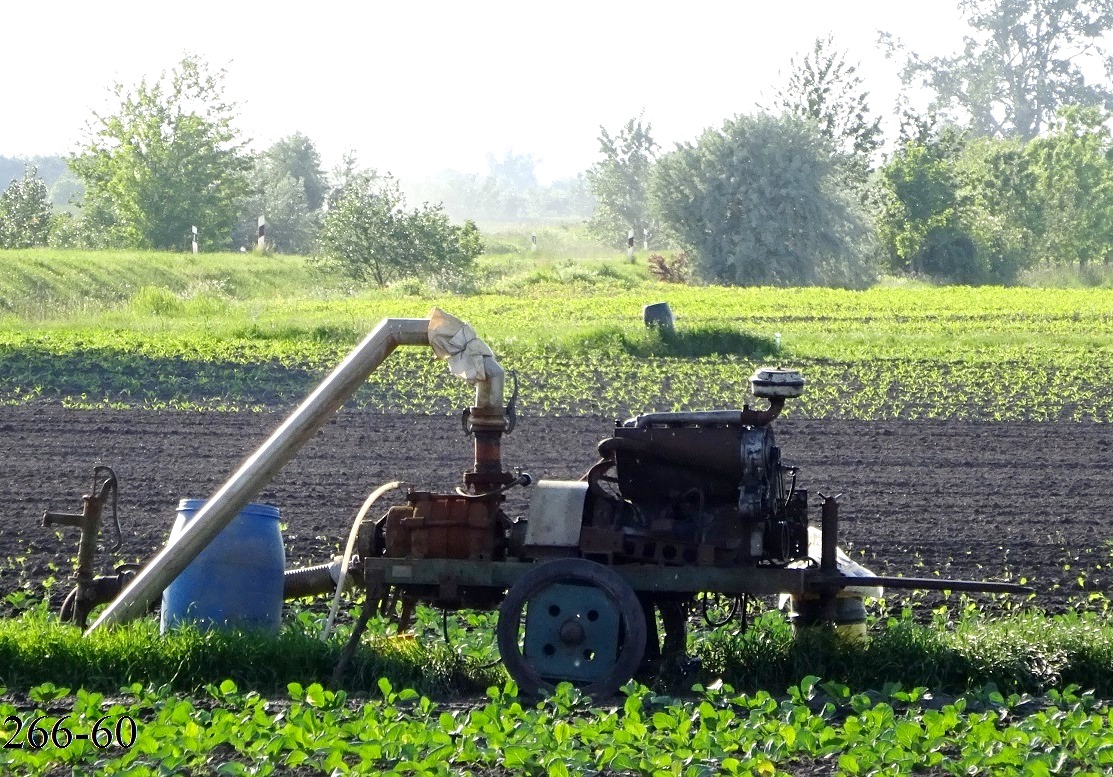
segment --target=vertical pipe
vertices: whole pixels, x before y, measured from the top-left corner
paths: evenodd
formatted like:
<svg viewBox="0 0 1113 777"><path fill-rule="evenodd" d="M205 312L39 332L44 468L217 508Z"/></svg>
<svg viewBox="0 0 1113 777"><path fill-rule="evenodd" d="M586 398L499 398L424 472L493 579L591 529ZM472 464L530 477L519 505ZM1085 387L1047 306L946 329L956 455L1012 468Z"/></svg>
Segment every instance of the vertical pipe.
<svg viewBox="0 0 1113 777"><path fill-rule="evenodd" d="M282 424L207 501L205 505L177 538L165 546L86 632L86 635L102 625L123 622L146 612L149 605L275 475L303 444L308 441L398 345L428 345L428 319L384 319L318 386L287 418Z"/></svg>
<svg viewBox="0 0 1113 777"><path fill-rule="evenodd" d="M834 575L838 573L837 559L838 515L837 497L824 495L821 507L821 551L820 568L825 577ZM820 615L822 622L832 626L835 622L837 615L837 588L824 587L820 595Z"/></svg>
<svg viewBox="0 0 1113 777"><path fill-rule="evenodd" d="M824 496L821 508L821 551L820 568L826 573L835 573L837 569L837 540L839 519L837 497Z"/></svg>

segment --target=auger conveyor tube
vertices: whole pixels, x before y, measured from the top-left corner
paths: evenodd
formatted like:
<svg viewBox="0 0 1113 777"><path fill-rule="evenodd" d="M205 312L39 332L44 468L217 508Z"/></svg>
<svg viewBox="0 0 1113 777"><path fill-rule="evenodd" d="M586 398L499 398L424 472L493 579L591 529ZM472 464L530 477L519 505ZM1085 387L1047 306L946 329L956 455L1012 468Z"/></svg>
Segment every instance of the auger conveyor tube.
<svg viewBox="0 0 1113 777"><path fill-rule="evenodd" d="M103 625L122 623L146 613L150 604L272 479L295 454L329 419L396 347L404 345L425 346L429 344L429 319L388 319L383 320L319 385L287 418L262 446L214 493L181 534L158 553L88 629L87 634Z"/></svg>

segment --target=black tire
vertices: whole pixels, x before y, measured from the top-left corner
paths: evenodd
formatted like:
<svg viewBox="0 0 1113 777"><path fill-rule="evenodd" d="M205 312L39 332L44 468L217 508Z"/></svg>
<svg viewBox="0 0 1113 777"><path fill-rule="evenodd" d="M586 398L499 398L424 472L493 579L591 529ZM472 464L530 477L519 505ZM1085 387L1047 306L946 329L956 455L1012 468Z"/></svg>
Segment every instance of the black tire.
<svg viewBox="0 0 1113 777"><path fill-rule="evenodd" d="M552 691L559 682L568 681L578 685L584 693L597 700L612 696L638 671L646 646L646 623L640 602L630 585L612 569L587 559L569 558L540 563L525 573L512 585L500 607L496 631L499 654L522 694L543 695ZM580 586L601 592L602 597L586 593L576 601L566 601L568 610L553 615L553 621L542 620L537 627L543 639L552 635L551 643L561 642L560 651L577 650L585 644L584 654L594 653L587 661L594 661L597 653L600 661L579 677L561 676L559 664L564 655L549 660L543 655L525 656L521 640L530 638L522 617L530 601L561 593L553 586ZM600 620L599 632L592 633L600 601L610 608ZM598 640L613 637L614 644L599 645ZM612 623L617 618L617 628L608 632L604 625Z"/></svg>

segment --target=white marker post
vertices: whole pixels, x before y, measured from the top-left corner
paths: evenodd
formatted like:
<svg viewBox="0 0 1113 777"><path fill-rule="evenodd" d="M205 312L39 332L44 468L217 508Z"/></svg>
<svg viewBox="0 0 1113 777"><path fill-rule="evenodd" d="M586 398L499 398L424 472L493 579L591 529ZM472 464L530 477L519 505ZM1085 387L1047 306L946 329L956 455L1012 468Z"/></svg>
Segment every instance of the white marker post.
<svg viewBox="0 0 1113 777"><path fill-rule="evenodd" d="M628 251L628 258L630 263L635 263L634 254L634 230L631 228L628 233L627 243Z"/></svg>
<svg viewBox="0 0 1113 777"><path fill-rule="evenodd" d="M261 252L265 251L266 249L265 229L266 223L264 214L258 217L257 244L257 249Z"/></svg>
<svg viewBox="0 0 1113 777"><path fill-rule="evenodd" d="M198 254L198 228L194 225L192 228L192 252L194 255Z"/></svg>
<svg viewBox="0 0 1113 777"><path fill-rule="evenodd" d="M531 233L531 250L536 252L537 248L537 237L536 233Z"/></svg>

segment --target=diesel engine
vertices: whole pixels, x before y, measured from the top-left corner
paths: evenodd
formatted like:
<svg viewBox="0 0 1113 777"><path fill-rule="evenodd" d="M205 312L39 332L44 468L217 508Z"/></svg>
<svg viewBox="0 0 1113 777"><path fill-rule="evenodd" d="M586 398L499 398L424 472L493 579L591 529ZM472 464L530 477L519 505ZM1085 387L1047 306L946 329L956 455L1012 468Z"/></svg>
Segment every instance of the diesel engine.
<svg viewBox="0 0 1113 777"><path fill-rule="evenodd" d="M580 481L540 481L532 498L523 551L527 555L556 555L573 548L582 556L608 564L637 563L690 566L782 565L807 555L807 492L796 487L795 469L782 463L771 425L787 399L801 395L804 381L796 371L766 368L757 371L750 381L755 397L769 400L770 408L695 412L649 413L616 424L613 434L599 444L600 459Z"/></svg>

